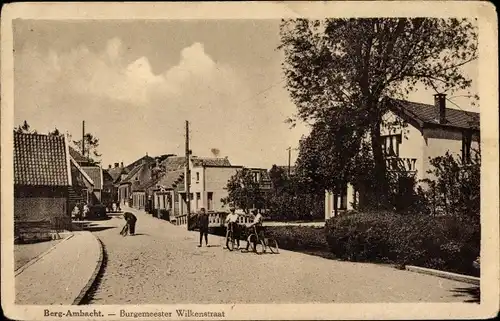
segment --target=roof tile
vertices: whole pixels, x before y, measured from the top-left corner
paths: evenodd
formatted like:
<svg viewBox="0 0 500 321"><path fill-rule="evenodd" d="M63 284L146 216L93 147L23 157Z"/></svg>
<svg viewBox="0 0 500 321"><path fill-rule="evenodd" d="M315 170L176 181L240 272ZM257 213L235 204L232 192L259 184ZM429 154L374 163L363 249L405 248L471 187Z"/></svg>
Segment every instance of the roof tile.
<svg viewBox="0 0 500 321"><path fill-rule="evenodd" d="M480 126L480 117L479 113L449 108L445 110L447 123L443 124L439 124L438 120L436 107L434 105L412 102L404 100L388 98L389 102L394 102L393 106L403 110L411 117L424 123L441 125L445 127L448 126L462 128L466 129Z"/></svg>
<svg viewBox="0 0 500 321"><path fill-rule="evenodd" d="M64 137L49 135L14 133L14 185L42 186L69 186L68 163L68 159L66 153L66 147Z"/></svg>

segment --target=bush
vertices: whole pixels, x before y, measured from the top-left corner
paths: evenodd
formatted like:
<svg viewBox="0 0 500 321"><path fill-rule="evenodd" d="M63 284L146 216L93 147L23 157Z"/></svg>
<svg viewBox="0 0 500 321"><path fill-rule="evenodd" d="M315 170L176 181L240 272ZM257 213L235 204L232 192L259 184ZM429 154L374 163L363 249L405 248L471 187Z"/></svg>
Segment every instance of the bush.
<svg viewBox="0 0 500 321"><path fill-rule="evenodd" d="M323 228L317 228L302 226L274 226L270 227L265 227L265 233L266 237L276 239L280 248L291 250L318 249L319 248L327 249L328 245L325 238L325 234Z"/></svg>
<svg viewBox="0 0 500 321"><path fill-rule="evenodd" d="M479 254L480 248L480 228L477 222L468 218L455 217L451 216L433 217L426 215L402 215L391 213L361 213L341 216L328 220L325 229L326 239L331 252L338 258L347 260L386 263L391 263L399 265L412 265L474 275L478 275L472 264Z"/></svg>

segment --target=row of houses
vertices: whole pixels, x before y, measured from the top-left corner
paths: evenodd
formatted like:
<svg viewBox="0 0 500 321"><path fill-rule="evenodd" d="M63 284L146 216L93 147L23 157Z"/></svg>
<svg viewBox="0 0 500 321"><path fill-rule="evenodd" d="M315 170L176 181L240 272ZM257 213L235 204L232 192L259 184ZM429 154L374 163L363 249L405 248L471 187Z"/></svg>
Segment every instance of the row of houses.
<svg viewBox="0 0 500 321"><path fill-rule="evenodd" d="M105 181L104 185L106 190L111 189L110 194L116 196L112 199L124 206L129 206L143 210L164 211L168 212L171 221L178 217L187 214L186 173L186 157L168 154L157 157L144 156L126 167L115 164L115 168L110 166L104 171ZM223 158L190 156L189 160L190 178L190 210L195 212L203 208L210 212L216 212L228 210L221 200L228 195L226 188L228 180L244 167L232 165L227 157ZM247 168L254 173L255 180L261 183L263 188L270 188L270 180L266 169L256 168Z"/></svg>
<svg viewBox="0 0 500 321"><path fill-rule="evenodd" d="M146 155L126 166L121 161L105 169L89 160L71 146L64 136L36 134L14 133L14 186L15 196L14 209L16 221L45 220L70 220L70 214L75 205L82 203L91 205L102 204L109 207L113 202L136 208L168 212L172 220L187 214L186 175L186 158L169 154L153 157ZM227 158L208 158L190 156L190 167L191 174L190 205L193 212L199 211L202 207L211 212L228 210L220 200L228 195L226 185L230 178L244 166L233 166ZM250 168L255 178L265 188L271 185L266 169Z"/></svg>

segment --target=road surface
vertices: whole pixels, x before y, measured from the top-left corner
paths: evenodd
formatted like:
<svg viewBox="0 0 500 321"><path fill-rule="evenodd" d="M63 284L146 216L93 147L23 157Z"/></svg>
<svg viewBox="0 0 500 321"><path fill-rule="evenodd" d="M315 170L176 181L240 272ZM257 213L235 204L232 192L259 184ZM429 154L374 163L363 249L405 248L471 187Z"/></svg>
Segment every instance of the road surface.
<svg viewBox="0 0 500 321"><path fill-rule="evenodd" d="M122 237L118 234L125 221L116 216L109 220L99 222L94 231L104 244L107 257L104 272L89 300L89 304L163 304L186 303L200 304L205 303L220 304L237 303L337 303L416 302L462 302L474 299L468 292L474 292L475 287L468 284L380 265L337 261L289 251L282 251L278 255L271 254L257 255L252 253L230 252L223 249L221 237L209 235L210 247L197 248L198 234L155 218L143 212L132 210L138 218L135 236Z"/></svg>

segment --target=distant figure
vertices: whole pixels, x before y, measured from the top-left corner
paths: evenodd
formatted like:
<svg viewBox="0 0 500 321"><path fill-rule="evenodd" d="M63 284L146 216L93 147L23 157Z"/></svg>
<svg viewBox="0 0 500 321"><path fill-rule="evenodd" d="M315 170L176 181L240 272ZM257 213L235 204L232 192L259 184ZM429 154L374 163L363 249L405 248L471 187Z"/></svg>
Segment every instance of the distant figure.
<svg viewBox="0 0 500 321"><path fill-rule="evenodd" d="M72 218L73 220L77 220L79 216L79 211L78 204L75 204L75 205L72 211Z"/></svg>
<svg viewBox="0 0 500 321"><path fill-rule="evenodd" d="M133 214L129 212L125 212L123 215L124 219L126 220L126 224L123 228L121 233L124 237L127 233L127 230L130 235L134 235L135 233L135 227L137 220L136 216Z"/></svg>
<svg viewBox="0 0 500 321"><path fill-rule="evenodd" d="M114 201L112 204L112 212L116 212L117 210L117 205Z"/></svg>
<svg viewBox="0 0 500 321"><path fill-rule="evenodd" d="M202 241L204 235L206 245L208 248L208 233L209 221L209 217L205 210L205 208L201 208L200 211L198 218L198 223L200 234L200 238L198 247L202 247Z"/></svg>
<svg viewBox="0 0 500 321"><path fill-rule="evenodd" d="M88 218L90 210L88 204L85 204L83 207L83 219L86 220Z"/></svg>
<svg viewBox="0 0 500 321"><path fill-rule="evenodd" d="M82 202L81 201L78 205L78 215L77 220L80 221L82 220L83 213L84 209L83 210L84 206L84 203Z"/></svg>

